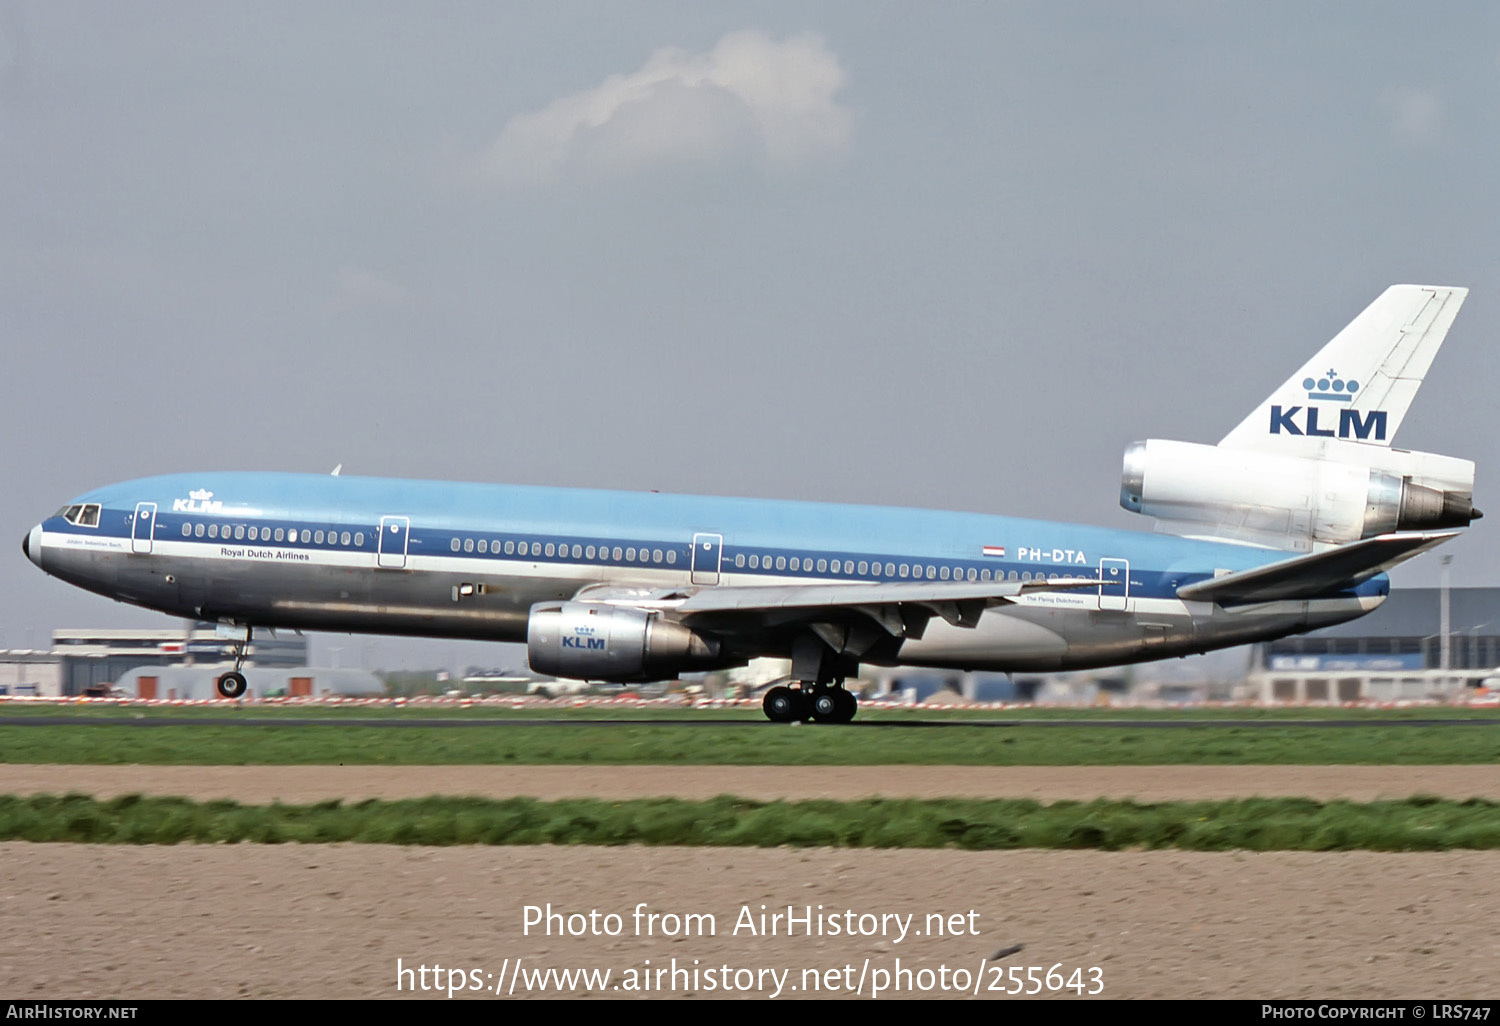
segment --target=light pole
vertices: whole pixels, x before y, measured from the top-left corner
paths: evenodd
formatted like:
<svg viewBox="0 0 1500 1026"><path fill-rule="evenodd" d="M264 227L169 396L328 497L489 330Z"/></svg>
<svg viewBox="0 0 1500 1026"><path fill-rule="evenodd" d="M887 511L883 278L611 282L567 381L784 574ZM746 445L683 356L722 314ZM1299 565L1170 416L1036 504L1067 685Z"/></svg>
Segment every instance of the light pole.
<svg viewBox="0 0 1500 1026"><path fill-rule="evenodd" d="M1450 668L1450 567L1452 555L1445 555L1442 559L1440 598L1440 666L1443 691L1449 690L1451 682L1449 674Z"/></svg>

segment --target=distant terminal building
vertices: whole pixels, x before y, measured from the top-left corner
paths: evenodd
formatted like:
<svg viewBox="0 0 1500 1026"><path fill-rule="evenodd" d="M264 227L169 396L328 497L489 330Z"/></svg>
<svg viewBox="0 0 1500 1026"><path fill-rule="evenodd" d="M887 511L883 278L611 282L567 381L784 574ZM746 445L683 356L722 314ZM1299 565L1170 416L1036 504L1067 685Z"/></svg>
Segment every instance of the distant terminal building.
<svg viewBox="0 0 1500 1026"><path fill-rule="evenodd" d="M298 666L286 667L246 667L242 671L247 679L246 698L374 697L384 694L384 684L374 673L360 669ZM215 687L217 677L228 669L227 665L172 665L157 667L137 667L127 672L113 684L113 693L122 697L146 700L167 700L202 701L219 699Z"/></svg>
<svg viewBox="0 0 1500 1026"><path fill-rule="evenodd" d="M216 636L215 624L196 623L177 628L56 630L53 635L53 653L59 661L59 695L72 696L98 693L119 683L132 669L149 668L218 666L232 661L232 642ZM256 632L247 650L245 668L281 669L305 667L308 661L308 645L305 637L289 632L272 637L268 633Z"/></svg>
<svg viewBox="0 0 1500 1026"><path fill-rule="evenodd" d="M55 696L60 694L60 659L54 652L23 649L19 650L0 650L0 696Z"/></svg>
<svg viewBox="0 0 1500 1026"><path fill-rule="evenodd" d="M1413 701L1454 699L1500 674L1500 588L1447 588L1447 626L1443 618L1444 588L1394 589L1385 603L1369 615L1340 625L1255 646L1244 697L1267 702Z"/></svg>

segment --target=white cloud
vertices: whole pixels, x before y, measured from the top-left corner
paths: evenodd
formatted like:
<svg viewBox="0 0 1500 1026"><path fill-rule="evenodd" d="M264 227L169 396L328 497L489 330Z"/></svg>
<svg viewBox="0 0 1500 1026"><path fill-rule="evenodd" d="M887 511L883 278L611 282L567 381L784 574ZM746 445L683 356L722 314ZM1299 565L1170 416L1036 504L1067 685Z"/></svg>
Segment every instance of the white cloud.
<svg viewBox="0 0 1500 1026"><path fill-rule="evenodd" d="M851 114L834 99L847 80L837 58L816 35L803 34L779 43L755 29L726 34L710 51L694 54L675 48L657 49L638 72L608 77L595 88L556 100L538 111L516 115L478 161L482 179L507 187L546 185L571 175L598 178L632 174L670 165L709 163L734 156L751 159L770 169L785 170L838 157L847 150L851 133Z"/></svg>
<svg viewBox="0 0 1500 1026"><path fill-rule="evenodd" d="M1382 95L1381 106L1387 118L1387 128L1392 139L1406 146L1423 147L1439 142L1444 134L1444 104L1438 92L1408 86L1388 88Z"/></svg>

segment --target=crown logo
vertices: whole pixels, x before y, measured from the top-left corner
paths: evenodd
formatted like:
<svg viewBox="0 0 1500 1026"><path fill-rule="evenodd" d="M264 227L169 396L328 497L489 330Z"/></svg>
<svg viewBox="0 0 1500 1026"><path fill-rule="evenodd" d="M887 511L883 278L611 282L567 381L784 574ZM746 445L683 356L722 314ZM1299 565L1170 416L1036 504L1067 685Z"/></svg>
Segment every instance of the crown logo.
<svg viewBox="0 0 1500 1026"><path fill-rule="evenodd" d="M1323 400L1346 403L1352 402L1360 386L1358 381L1341 379L1335 370L1331 369L1319 378L1308 377L1303 380L1302 384L1309 400Z"/></svg>
<svg viewBox="0 0 1500 1026"><path fill-rule="evenodd" d="M213 492L206 490L198 489L190 491L190 499L197 501L206 501L212 498Z"/></svg>

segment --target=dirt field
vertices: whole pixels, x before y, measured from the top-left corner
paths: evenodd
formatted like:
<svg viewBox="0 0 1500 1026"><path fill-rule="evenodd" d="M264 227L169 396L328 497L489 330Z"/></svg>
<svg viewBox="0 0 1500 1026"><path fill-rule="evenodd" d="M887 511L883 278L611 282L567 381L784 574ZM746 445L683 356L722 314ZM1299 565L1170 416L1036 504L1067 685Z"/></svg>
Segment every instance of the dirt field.
<svg viewBox="0 0 1500 1026"><path fill-rule="evenodd" d="M891 797L1029 797L1045 801L1107 797L1153 801L1261 796L1297 796L1361 800L1427 794L1452 798L1481 797L1500 800L1500 766L1269 766L1027 767L904 766L895 767L635 766L599 767L577 766L85 766L0 764L0 794L85 792L105 798L134 792L234 799L249 803L309 803L331 799L406 798L438 794L501 797L524 795L547 799L577 796L616 799L659 795L701 800L728 793L759 800L819 798L852 799L876 795Z"/></svg>
<svg viewBox="0 0 1500 1026"><path fill-rule="evenodd" d="M931 987L927 996L954 996L955 969L968 990L1023 986L1026 967L1057 971L1106 997L1482 997L1494 995L1500 940L1493 923L1500 853L1399 854L1006 852L599 848L407 848L345 845L128 847L0 843L0 992L12 998L169 997L420 997L445 999L449 969L464 970L463 982L508 989L518 957L527 972L549 968L612 970L601 996L629 996L649 969L652 996L722 996L723 969L752 996L771 996L781 975L780 998L806 996L815 969L824 995L836 974L840 994L875 986ZM379 768L22 767L0 767L0 792L172 793L266 801L445 793L627 796L646 793L758 795L972 794L1086 798L1101 794L1155 798L1291 793L1362 798L1408 794L1497 795L1495 767L1199 767L1091 770L903 768L816 770L665 768ZM522 932L526 905L619 915L619 935L570 937ZM734 930L743 907L754 917L810 908L824 936ZM713 914L713 935L669 936L674 921L658 918L649 937L631 915L640 902L646 913ZM442 965L442 974L410 974L398 993L397 959L405 969ZM829 935L833 915L857 935ZM986 957L1018 943L1023 950L990 963ZM547 994L590 992L552 985Z"/></svg>

